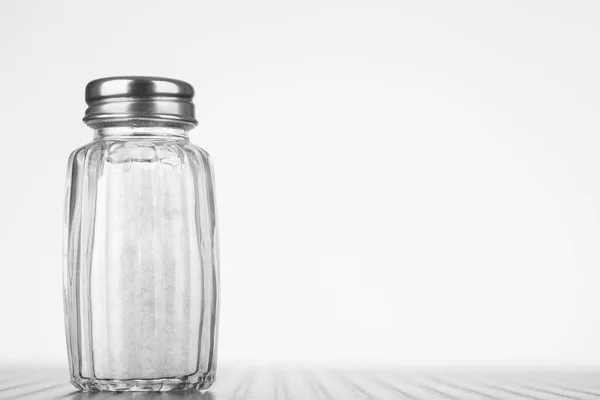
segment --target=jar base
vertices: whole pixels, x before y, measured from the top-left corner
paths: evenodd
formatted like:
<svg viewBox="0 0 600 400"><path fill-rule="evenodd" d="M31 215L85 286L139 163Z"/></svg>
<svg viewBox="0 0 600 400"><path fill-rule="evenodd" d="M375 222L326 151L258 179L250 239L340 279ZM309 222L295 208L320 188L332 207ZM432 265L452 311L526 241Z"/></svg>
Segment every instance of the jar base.
<svg viewBox="0 0 600 400"><path fill-rule="evenodd" d="M77 378L75 377L71 379L71 384L80 390L85 391L118 392L155 392L178 391L185 391L204 390L209 388L215 380L214 372L201 376L197 376L185 378L142 379L136 380L99 379L89 378Z"/></svg>

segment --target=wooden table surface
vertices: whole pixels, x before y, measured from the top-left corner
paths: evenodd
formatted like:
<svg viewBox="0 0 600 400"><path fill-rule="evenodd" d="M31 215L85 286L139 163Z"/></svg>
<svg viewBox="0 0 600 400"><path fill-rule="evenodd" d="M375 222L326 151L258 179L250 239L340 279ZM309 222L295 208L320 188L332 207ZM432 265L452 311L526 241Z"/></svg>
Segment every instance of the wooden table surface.
<svg viewBox="0 0 600 400"><path fill-rule="evenodd" d="M216 383L207 392L135 393L106 393L78 392L69 384L67 373L64 368L21 367L0 367L0 399L62 399L75 400L92 399L97 400L158 399L245 400L259 399L268 400L321 399L325 400L384 399L433 400L437 399L456 400L489 399L493 400L516 399L543 400L566 399L600 399L600 371L584 370L559 371L523 370L447 370L371 369L360 370L315 368L293 369L223 369L218 371Z"/></svg>

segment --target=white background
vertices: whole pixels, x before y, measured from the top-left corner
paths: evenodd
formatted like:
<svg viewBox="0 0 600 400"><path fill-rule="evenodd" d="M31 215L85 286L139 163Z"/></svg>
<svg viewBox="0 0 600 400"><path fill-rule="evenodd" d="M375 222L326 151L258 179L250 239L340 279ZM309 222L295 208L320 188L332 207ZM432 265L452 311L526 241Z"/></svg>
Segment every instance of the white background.
<svg viewBox="0 0 600 400"><path fill-rule="evenodd" d="M90 140L92 132L82 122L84 85L93 78L115 75L160 75L187 80L195 86L200 123L191 138L211 153L216 167L221 231L222 308L219 353L222 363L261 363L528 365L600 364L600 2L594 1L213 1L0 1L0 145L0 362L66 363L62 313L62 210L66 161L70 151Z"/></svg>

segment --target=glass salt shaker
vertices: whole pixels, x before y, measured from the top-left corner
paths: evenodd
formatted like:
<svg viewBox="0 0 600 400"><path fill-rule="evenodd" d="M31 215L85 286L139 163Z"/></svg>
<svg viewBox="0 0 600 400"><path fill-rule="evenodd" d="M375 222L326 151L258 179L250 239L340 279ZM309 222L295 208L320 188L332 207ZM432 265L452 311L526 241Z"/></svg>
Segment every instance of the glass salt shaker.
<svg viewBox="0 0 600 400"><path fill-rule="evenodd" d="M64 249L64 295L67 344L72 385L83 390L116 391L157 391L207 389L215 379L218 305L218 246L213 171L208 154L188 140L188 131L197 125L192 100L194 93L192 86L179 80L151 77L114 77L95 80L87 85L85 123L94 130L94 140L71 153L68 165Z"/></svg>

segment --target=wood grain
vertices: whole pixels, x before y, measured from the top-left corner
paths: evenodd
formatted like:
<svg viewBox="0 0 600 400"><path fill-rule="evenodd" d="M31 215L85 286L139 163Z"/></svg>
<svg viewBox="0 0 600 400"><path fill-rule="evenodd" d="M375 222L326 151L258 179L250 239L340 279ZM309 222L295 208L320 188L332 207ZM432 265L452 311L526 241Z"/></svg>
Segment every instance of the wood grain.
<svg viewBox="0 0 600 400"><path fill-rule="evenodd" d="M175 393L104 393L78 392L69 383L65 369L53 368L2 367L0 371L0 399L89 400L168 399L231 400L351 400L355 399L460 400L508 400L512 399L547 400L563 399L572 400L600 399L600 372L589 370L568 371L462 370L448 369L444 370L374 369L357 370L347 369L306 368L302 369L224 369L218 372L217 383L207 392Z"/></svg>

